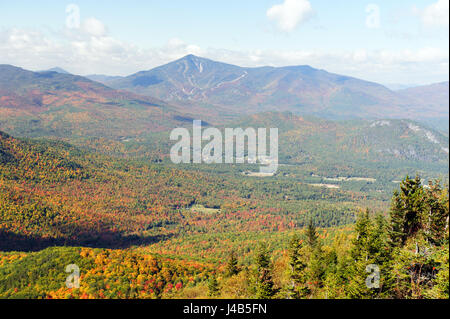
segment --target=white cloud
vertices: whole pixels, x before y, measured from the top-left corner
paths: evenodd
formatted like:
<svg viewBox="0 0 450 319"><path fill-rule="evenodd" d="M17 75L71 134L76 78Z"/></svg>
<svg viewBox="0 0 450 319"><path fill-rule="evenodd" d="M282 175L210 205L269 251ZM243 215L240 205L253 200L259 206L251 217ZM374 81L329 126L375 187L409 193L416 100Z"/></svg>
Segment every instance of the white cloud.
<svg viewBox="0 0 450 319"><path fill-rule="evenodd" d="M353 60L356 62L363 62L367 60L367 51L364 49L357 49L359 50L355 50L353 54Z"/></svg>
<svg viewBox="0 0 450 319"><path fill-rule="evenodd" d="M449 27L449 0L438 0L436 3L432 4L427 7L421 12L419 12L423 21L424 25L429 26L440 26Z"/></svg>
<svg viewBox="0 0 450 319"><path fill-rule="evenodd" d="M37 66L44 65L50 61L61 61L64 57L64 47L46 36L40 32L32 30L24 30L16 28L3 31L0 31L0 63L7 63L27 68L33 68Z"/></svg>
<svg viewBox="0 0 450 319"><path fill-rule="evenodd" d="M449 53L448 49L432 47L427 47L416 49L390 50L370 50L366 48L351 50L263 50L235 51L217 48L203 48L176 38L170 39L164 46L146 49L120 40L108 35L106 28L89 28L89 33L84 27L85 23L81 23L83 28L66 30L59 37L54 34L16 28L0 31L0 63L6 63L34 70L42 70L57 66L76 74L88 74L127 75L143 70L147 70L182 57L189 53L219 61L244 66L266 66L306 65L340 74L347 75L382 83L428 83L442 81L448 78Z"/></svg>
<svg viewBox="0 0 450 319"><path fill-rule="evenodd" d="M105 36L107 32L107 29L104 24L100 21L94 18L89 18L85 20L84 20L82 25L82 29L90 35L98 37Z"/></svg>
<svg viewBox="0 0 450 319"><path fill-rule="evenodd" d="M168 43L161 49L160 54L175 58L179 57L180 55L183 56L190 54L198 55L202 55L204 52L199 46L195 45L190 45L186 43L182 40L178 38L173 38L168 41Z"/></svg>
<svg viewBox="0 0 450 319"><path fill-rule="evenodd" d="M267 17L271 20L276 21L278 26L282 31L289 32L293 31L300 23L302 23L311 17L313 12L312 6L308 0L285 0L283 4L275 5L267 10Z"/></svg>
<svg viewBox="0 0 450 319"><path fill-rule="evenodd" d="M223 50L208 50L205 55L212 59L244 66L264 66L309 65L316 68L339 74L351 76L380 83L423 83L423 84L448 80L449 51L443 49L431 48L395 50L369 50L365 49L326 51L316 50L258 50L247 52L242 52Z"/></svg>
<svg viewBox="0 0 450 319"><path fill-rule="evenodd" d="M187 43L177 38L170 39L165 46L155 48L145 49L123 41L108 35L106 27L99 21L95 19L89 19L82 22L80 28L67 28L61 33L51 35L40 31L14 28L0 31L0 63L10 64L32 70L42 70L58 66L76 74L89 74L98 73L112 75L128 75L137 71L150 69L157 66L182 57L188 54L193 54L201 56L208 55L206 51L196 45Z"/></svg>

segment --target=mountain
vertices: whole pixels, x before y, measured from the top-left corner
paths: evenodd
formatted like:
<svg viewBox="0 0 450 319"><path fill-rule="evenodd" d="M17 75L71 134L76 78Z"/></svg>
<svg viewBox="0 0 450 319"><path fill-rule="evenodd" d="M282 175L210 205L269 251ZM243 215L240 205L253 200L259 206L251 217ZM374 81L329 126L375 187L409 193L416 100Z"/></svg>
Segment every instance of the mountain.
<svg viewBox="0 0 450 319"><path fill-rule="evenodd" d="M111 76L99 74L93 74L91 75L86 75L85 77L93 81L99 82L105 84L106 84L109 82L122 79L124 77L118 76Z"/></svg>
<svg viewBox="0 0 450 319"><path fill-rule="evenodd" d="M2 96L0 107L9 107L17 109L26 109L40 112L54 108L60 107L69 102L83 104L87 103L110 104L115 104L120 105L120 101L125 101L133 99L144 104L157 104L163 102L147 97L140 97L134 94L127 92L121 92L83 77L66 73L60 73L52 71L38 72L34 72L8 65L0 65L0 88ZM115 99L116 103L112 103ZM74 101L67 101L71 99Z"/></svg>
<svg viewBox="0 0 450 319"><path fill-rule="evenodd" d="M449 103L449 81L445 82L437 83L429 85L413 87L397 91L399 94L405 98L414 100L419 101L422 105L426 106L430 106L434 108L440 112L448 111Z"/></svg>
<svg viewBox="0 0 450 319"><path fill-rule="evenodd" d="M155 98L140 96L130 92L116 90L99 83L80 76L51 72L34 72L8 65L0 65L0 128L19 136L86 137L109 137L116 139L126 136L164 130L175 125L180 122L174 117L179 116L174 108Z"/></svg>
<svg viewBox="0 0 450 319"><path fill-rule="evenodd" d="M124 77L118 76L112 76L100 74L92 74L84 76L84 77L93 81L98 82L104 84L111 81L116 80L122 79ZM71 73L63 69L58 67L57 67L52 68L47 70L41 71L39 72L54 72L62 74L71 74Z"/></svg>
<svg viewBox="0 0 450 319"><path fill-rule="evenodd" d="M449 122L448 112L449 108L449 82L436 83L435 84L413 87L400 90L397 93L406 99L415 101L425 109L429 110L433 110L441 114L447 114L447 116L439 117L431 116L433 117L424 117L421 121L442 131L444 131L448 136Z"/></svg>
<svg viewBox="0 0 450 319"><path fill-rule="evenodd" d="M448 174L449 139L438 131L410 120L389 119L385 120L356 120L334 121L320 119L308 116L300 116L289 112L279 113L270 112L251 115L236 123L236 127L277 127L279 131L279 151L280 163L285 163L298 165L309 164L316 166L320 165L324 167L350 167L368 172L372 170L378 174L388 167L415 167L416 170L431 169Z"/></svg>
<svg viewBox="0 0 450 319"><path fill-rule="evenodd" d="M219 108L235 114L248 114L263 111L290 111L301 114L310 114L332 119L369 118L406 118L415 119L448 117L448 111L430 104L423 103L423 101L414 97L406 97L379 84L336 74L306 66L270 67L246 68L189 55L181 59L148 71L143 71L124 78L106 83L115 88L129 90L136 93L156 97L187 109L197 111L193 107L203 106L208 110ZM441 102L448 105L448 99Z"/></svg>
<svg viewBox="0 0 450 319"><path fill-rule="evenodd" d="M72 73L68 72L65 70L59 67L56 67L46 70L40 72L54 72L64 74L70 74Z"/></svg>
<svg viewBox="0 0 450 319"><path fill-rule="evenodd" d="M382 84L388 88L393 91L397 91L413 87L418 86L413 84L408 84L392 83Z"/></svg>

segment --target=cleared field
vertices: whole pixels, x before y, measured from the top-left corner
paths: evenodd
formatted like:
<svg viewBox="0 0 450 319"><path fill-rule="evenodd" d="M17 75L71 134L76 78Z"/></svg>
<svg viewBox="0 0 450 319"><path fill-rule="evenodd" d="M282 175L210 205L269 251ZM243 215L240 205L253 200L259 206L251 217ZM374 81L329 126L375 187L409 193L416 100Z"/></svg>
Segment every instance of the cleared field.
<svg viewBox="0 0 450 319"><path fill-rule="evenodd" d="M220 209L208 208L202 205L195 205L190 208L190 211L206 214L213 214L220 213L221 211Z"/></svg>
<svg viewBox="0 0 450 319"><path fill-rule="evenodd" d="M320 183L316 184L307 184L314 187L323 187L331 189L339 189L340 187L340 186L332 184L327 184Z"/></svg>

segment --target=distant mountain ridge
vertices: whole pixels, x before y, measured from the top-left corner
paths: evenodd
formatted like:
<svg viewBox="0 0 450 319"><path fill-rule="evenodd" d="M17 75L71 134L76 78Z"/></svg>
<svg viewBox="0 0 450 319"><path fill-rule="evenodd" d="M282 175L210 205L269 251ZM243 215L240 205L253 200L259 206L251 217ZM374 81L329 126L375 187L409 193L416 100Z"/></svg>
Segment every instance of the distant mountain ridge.
<svg viewBox="0 0 450 319"><path fill-rule="evenodd" d="M160 100L150 97L137 95L131 92L116 90L99 83L80 76L55 72L34 72L9 65L0 65L0 128L19 136L84 137L110 137L115 139L139 132L151 132L165 130L176 125L181 122L175 118L180 115L175 108Z"/></svg>
<svg viewBox="0 0 450 319"><path fill-rule="evenodd" d="M82 100L92 103L109 103L108 99L115 100L119 105L121 100L135 99L145 104L152 104L156 105L163 102L153 98L140 96L124 91L118 91L104 85L81 76L51 71L37 72L30 71L9 65L0 65L0 91L2 98L1 107L8 107L8 105L15 108L30 109L41 111L41 108L60 106L68 102L64 100L70 97L66 95L75 95L81 104ZM15 105L14 102L20 102Z"/></svg>
<svg viewBox="0 0 450 319"><path fill-rule="evenodd" d="M100 74L92 74L90 75L86 75L85 77L93 81L99 82L103 84L107 84L107 83L115 80L119 80L123 78L124 77L118 76L112 76Z"/></svg>
<svg viewBox="0 0 450 319"><path fill-rule="evenodd" d="M435 105L441 107L441 109L448 108L449 102L449 82L447 81L445 82L437 83L429 85L419 86L403 89L397 92L406 98L412 98L420 102L425 105Z"/></svg>
<svg viewBox="0 0 450 319"><path fill-rule="evenodd" d="M291 111L302 114L309 114L332 119L369 118L408 118L412 119L433 118L438 119L448 117L448 100L442 100L426 103L418 98L393 91L379 84L336 74L306 66L268 67L247 68L214 61L192 55L183 58L148 71L142 71L124 78L105 82L109 86L119 89L125 89L136 93L155 97L180 106L190 106L201 105L219 107L238 114L248 114L263 111ZM446 110L442 105L447 105Z"/></svg>
<svg viewBox="0 0 450 319"><path fill-rule="evenodd" d="M55 67L47 70L41 71L39 72L54 72L64 74L71 74L71 73L59 67Z"/></svg>

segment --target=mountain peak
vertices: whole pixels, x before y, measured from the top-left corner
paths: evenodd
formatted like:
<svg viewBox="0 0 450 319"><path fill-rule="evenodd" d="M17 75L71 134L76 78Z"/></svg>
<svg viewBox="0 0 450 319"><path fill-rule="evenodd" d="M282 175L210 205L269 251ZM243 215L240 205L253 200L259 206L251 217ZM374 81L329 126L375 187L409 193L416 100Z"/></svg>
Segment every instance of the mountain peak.
<svg viewBox="0 0 450 319"><path fill-rule="evenodd" d="M220 63L206 58L197 56L192 54L189 54L176 61L174 62L180 62L185 61L189 63L193 63L196 64L201 62L205 63L210 62Z"/></svg>
<svg viewBox="0 0 450 319"><path fill-rule="evenodd" d="M59 67L56 67L46 70L40 72L54 72L62 74L72 74L63 69Z"/></svg>
<svg viewBox="0 0 450 319"><path fill-rule="evenodd" d="M181 59L187 59L200 58L192 54L189 54L185 56Z"/></svg>
<svg viewBox="0 0 450 319"><path fill-rule="evenodd" d="M185 56L178 60L178 62L183 61L192 62L190 63L195 63L195 62L203 60L203 58L198 57L192 54L189 54Z"/></svg>

